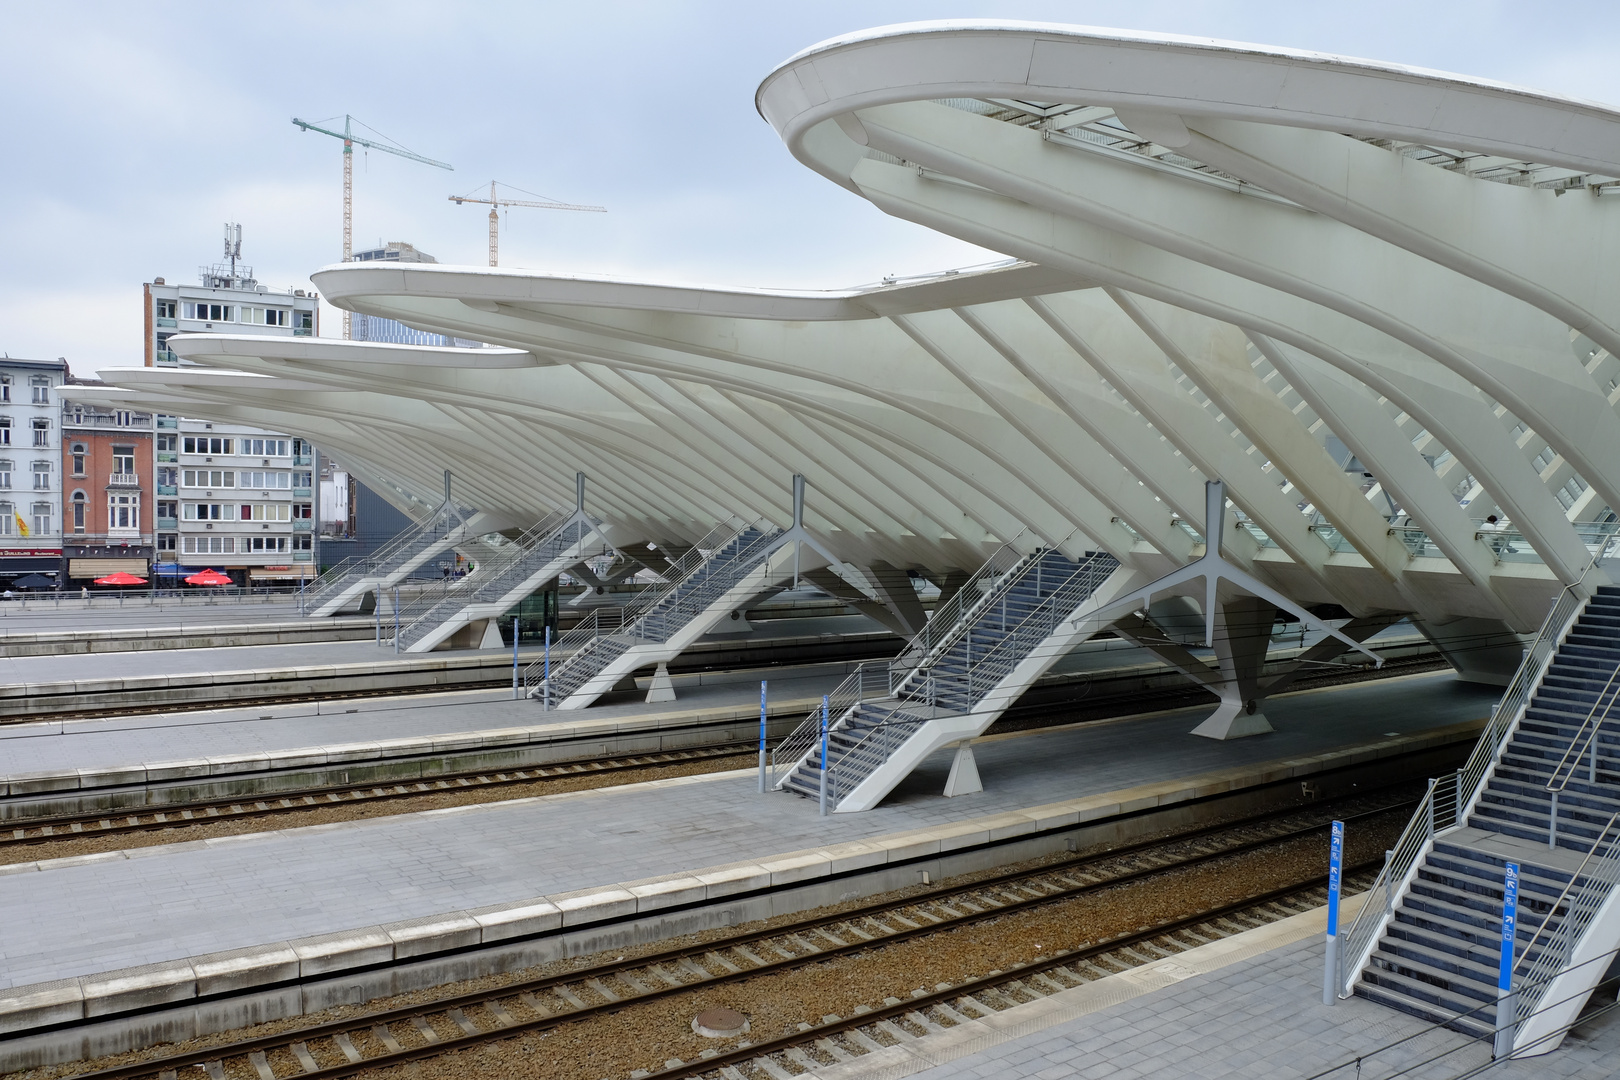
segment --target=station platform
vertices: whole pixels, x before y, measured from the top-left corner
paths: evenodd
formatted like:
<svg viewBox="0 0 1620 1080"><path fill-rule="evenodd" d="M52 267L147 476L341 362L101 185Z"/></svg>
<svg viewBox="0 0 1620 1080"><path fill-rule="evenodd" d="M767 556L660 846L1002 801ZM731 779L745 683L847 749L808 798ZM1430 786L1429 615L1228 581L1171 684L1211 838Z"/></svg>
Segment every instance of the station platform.
<svg viewBox="0 0 1620 1080"><path fill-rule="evenodd" d="M1600 1015L1577 1027L1552 1054L1492 1064L1491 1045L1356 997L1326 1007L1321 998L1326 909L1317 909L1145 965L845 1062L800 1073L804 1080L1068 1080L1081 1077L1114 1080L1212 1080L1223 1077L1264 1077L1268 1080L1450 1080L1482 1071L1511 1080L1604 1080L1613 1076L1620 1047L1620 1014ZM1352 918L1362 897L1346 898L1341 917Z"/></svg>
<svg viewBox="0 0 1620 1080"><path fill-rule="evenodd" d="M377 645L362 627L360 640L264 644L230 648L178 648L160 651L18 656L0 655L0 718L31 718L248 700L263 702L278 698L444 688L510 683L513 654L509 649L435 651L421 654L399 654ZM885 654L898 646L893 635L862 615L771 620L748 634L708 636L690 647L681 659L684 667L731 666L747 663L781 662L786 653L817 659ZM525 645L519 648L518 663L525 666L542 658L543 647Z"/></svg>
<svg viewBox="0 0 1620 1080"><path fill-rule="evenodd" d="M1187 734L1209 707L986 738L975 745L985 791L951 800L941 796L951 753L935 755L875 811L819 818L814 803L783 793L758 794L752 769L413 814L0 867L0 924L4 926L0 1033L11 1032L315 974L333 976L337 997L305 998L303 1009L397 991L399 979L346 974L413 957L738 897L825 879L832 894L800 900L801 908L838 899L840 874L890 864L948 873L947 855L999 840L1114 821L1137 812L1241 790L1359 766L1374 780L1380 759L1438 747L1462 756L1498 693L1435 673L1280 696L1267 703L1274 734L1219 743ZM743 906L742 918L762 917L771 910Z"/></svg>

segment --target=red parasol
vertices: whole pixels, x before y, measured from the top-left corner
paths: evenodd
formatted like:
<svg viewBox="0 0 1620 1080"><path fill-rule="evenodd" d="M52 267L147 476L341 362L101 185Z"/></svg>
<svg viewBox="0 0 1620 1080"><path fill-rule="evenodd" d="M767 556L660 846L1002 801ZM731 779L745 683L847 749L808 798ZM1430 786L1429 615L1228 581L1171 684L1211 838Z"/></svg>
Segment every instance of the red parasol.
<svg viewBox="0 0 1620 1080"><path fill-rule="evenodd" d="M211 569L206 570L189 576L184 579L187 584L210 586L224 586L233 584L232 579L226 575L222 574Z"/></svg>
<svg viewBox="0 0 1620 1080"><path fill-rule="evenodd" d="M112 586L130 586L146 584L148 579L124 572L117 572L94 580L93 584Z"/></svg>

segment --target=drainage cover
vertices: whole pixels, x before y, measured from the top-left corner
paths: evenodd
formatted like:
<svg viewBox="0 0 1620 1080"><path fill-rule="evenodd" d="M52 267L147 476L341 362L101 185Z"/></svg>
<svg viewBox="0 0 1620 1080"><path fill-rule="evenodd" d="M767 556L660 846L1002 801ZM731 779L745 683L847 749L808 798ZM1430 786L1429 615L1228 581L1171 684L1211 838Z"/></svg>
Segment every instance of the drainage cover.
<svg viewBox="0 0 1620 1080"><path fill-rule="evenodd" d="M743 1014L732 1009L719 1008L706 1010L700 1013L692 1020L691 1025L694 1032L703 1036L715 1038L725 1038L739 1035L749 1031L749 1022Z"/></svg>

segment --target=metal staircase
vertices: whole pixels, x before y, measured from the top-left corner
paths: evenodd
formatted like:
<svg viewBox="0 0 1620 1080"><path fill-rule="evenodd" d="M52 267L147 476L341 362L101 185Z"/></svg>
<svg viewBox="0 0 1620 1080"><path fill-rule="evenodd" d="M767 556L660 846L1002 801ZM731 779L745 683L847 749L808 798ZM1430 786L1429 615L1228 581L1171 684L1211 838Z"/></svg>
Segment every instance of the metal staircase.
<svg viewBox="0 0 1620 1080"><path fill-rule="evenodd" d="M583 709L627 674L650 664L666 663L728 611L776 585L781 577L792 572L790 535L772 525L718 526L664 572L665 582L641 592L625 607L600 607L552 646L564 658L547 679L542 664L531 664L524 676L529 697L546 700L553 709Z"/></svg>
<svg viewBox="0 0 1620 1080"><path fill-rule="evenodd" d="M474 574L429 588L408 607L401 608L395 642L400 652L423 652L431 650L473 621L498 617L550 579L584 559L610 549L601 537L599 524L579 512L559 511L542 520L514 541L499 546L487 545Z"/></svg>
<svg viewBox="0 0 1620 1080"><path fill-rule="evenodd" d="M944 745L982 734L1021 693L1067 650L1055 638L1071 636L1074 615L1120 567L1118 561L1106 553L1087 553L1077 561L1049 548L1022 555L1003 548L953 598L934 613L926 629L900 656L886 663L860 665L828 699L827 764L828 806L839 811L869 810L927 756ZM774 760L789 766L778 787L813 799L821 797L821 709L816 709L776 750Z"/></svg>
<svg viewBox="0 0 1620 1080"><path fill-rule="evenodd" d="M1620 938L1620 724L1609 723L1620 695L1620 589L1603 585L1587 600L1568 590L1560 597L1463 770L1437 780L1391 856L1344 940L1340 995L1356 994L1483 1038L1496 1031L1505 865L1520 866L1518 917L1508 1035L1516 1052L1529 1055L1551 1051L1606 971Z"/></svg>
<svg viewBox="0 0 1620 1080"><path fill-rule="evenodd" d="M441 505L429 519L403 532L372 553L348 558L331 567L309 583L302 593L303 611L310 616L328 616L336 613L367 591L393 586L442 552L476 535L477 510Z"/></svg>

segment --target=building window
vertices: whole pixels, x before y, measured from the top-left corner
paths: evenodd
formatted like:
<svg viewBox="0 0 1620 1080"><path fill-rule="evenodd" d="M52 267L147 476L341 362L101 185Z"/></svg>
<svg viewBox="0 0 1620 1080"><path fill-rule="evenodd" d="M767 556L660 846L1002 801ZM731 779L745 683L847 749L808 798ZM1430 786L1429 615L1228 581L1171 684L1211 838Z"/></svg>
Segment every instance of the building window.
<svg viewBox="0 0 1620 1080"><path fill-rule="evenodd" d="M172 452L176 451L177 445L177 436L160 434L156 438L156 447L157 451Z"/></svg>
<svg viewBox="0 0 1620 1080"><path fill-rule="evenodd" d="M12 486L12 481L13 461L0 458L0 489L9 490Z"/></svg>
<svg viewBox="0 0 1620 1080"><path fill-rule="evenodd" d="M32 421L33 443L34 447L47 447L49 443L49 435L50 425L49 420L41 418Z"/></svg>
<svg viewBox="0 0 1620 1080"><path fill-rule="evenodd" d="M9 417L0 417L0 445L12 445L11 432L12 422Z"/></svg>
<svg viewBox="0 0 1620 1080"><path fill-rule="evenodd" d="M136 472L135 455L135 447L131 445L116 445L112 446L113 456L113 472L118 474L132 475ZM127 417L128 413L123 413L122 416Z"/></svg>
<svg viewBox="0 0 1620 1080"><path fill-rule="evenodd" d="M293 504L292 511L293 520L310 520L313 516L313 504L307 503Z"/></svg>
<svg viewBox="0 0 1620 1080"><path fill-rule="evenodd" d="M73 529L75 533L85 533L86 527L87 495L82 491L75 491L72 498Z"/></svg>
<svg viewBox="0 0 1620 1080"><path fill-rule="evenodd" d="M161 318L176 318L176 301L172 300L163 300L161 299L156 301L156 317Z"/></svg>
<svg viewBox="0 0 1620 1080"><path fill-rule="evenodd" d="M131 412L127 410L116 410L114 415L115 417L115 423L119 426L128 427L132 426L133 416Z"/></svg>
<svg viewBox="0 0 1620 1080"><path fill-rule="evenodd" d="M236 472L231 470L185 469L183 473L183 486L188 487L216 488L236 486Z"/></svg>
<svg viewBox="0 0 1620 1080"><path fill-rule="evenodd" d="M239 504L239 519L243 521L290 521L290 505L285 503L267 504Z"/></svg>
<svg viewBox="0 0 1620 1080"><path fill-rule="evenodd" d="M173 553L177 551L177 544L178 538L176 534L159 534L157 538L157 548L159 552Z"/></svg>
<svg viewBox="0 0 1620 1080"><path fill-rule="evenodd" d="M33 486L35 490L49 490L51 486L51 463L47 461L35 461L32 466L33 476Z"/></svg>
<svg viewBox="0 0 1620 1080"><path fill-rule="evenodd" d="M292 549L296 551L309 551L313 550L313 537L309 534L299 534L292 537Z"/></svg>
<svg viewBox="0 0 1620 1080"><path fill-rule="evenodd" d="M289 452L289 441L284 439L245 439L241 440L240 452L247 456L287 456Z"/></svg>
<svg viewBox="0 0 1620 1080"><path fill-rule="evenodd" d="M35 376L30 379L32 395L32 403L40 405L49 404L50 394L50 381L48 377L40 376Z"/></svg>
<svg viewBox="0 0 1620 1080"><path fill-rule="evenodd" d="M82 443L74 443L71 448L72 456L72 465L73 475L77 477L85 476L86 458L86 446Z"/></svg>
<svg viewBox="0 0 1620 1080"><path fill-rule="evenodd" d="M156 513L159 518L177 519L178 515L178 503L174 501L161 500L156 503Z"/></svg>
<svg viewBox="0 0 1620 1080"><path fill-rule="evenodd" d="M232 309L231 305L185 302L183 306L183 314L185 318L211 322L232 321Z"/></svg>
<svg viewBox="0 0 1620 1080"><path fill-rule="evenodd" d="M139 531L139 494L109 494L108 514L109 532L118 531Z"/></svg>
<svg viewBox="0 0 1620 1080"><path fill-rule="evenodd" d="M14 532L14 524L17 519L12 502L6 501L0 501L0 536L12 536Z"/></svg>
<svg viewBox="0 0 1620 1080"><path fill-rule="evenodd" d="M171 466L157 468L157 474L156 483L168 486L174 486L178 485L179 470Z"/></svg>
<svg viewBox="0 0 1620 1080"><path fill-rule="evenodd" d="M285 472L247 471L237 473L240 487L245 488L271 489L273 488L286 489L290 487L291 475Z"/></svg>
<svg viewBox="0 0 1620 1080"><path fill-rule="evenodd" d="M292 473L292 486L295 488L311 488L313 473L305 471Z"/></svg>
<svg viewBox="0 0 1620 1080"><path fill-rule="evenodd" d="M53 531L53 504L49 502L34 502L32 507L33 525L33 534L41 536L50 535Z"/></svg>
<svg viewBox="0 0 1620 1080"><path fill-rule="evenodd" d="M299 311L294 313L294 329L311 330L313 325L313 313L309 311Z"/></svg>
<svg viewBox="0 0 1620 1080"><path fill-rule="evenodd" d="M187 554L230 554L236 551L236 540L232 537L208 536L184 536L183 541L183 552Z"/></svg>
<svg viewBox="0 0 1620 1080"><path fill-rule="evenodd" d="M233 440L229 438L191 437L183 437L182 444L183 452L188 454L221 455L233 454Z"/></svg>
<svg viewBox="0 0 1620 1080"><path fill-rule="evenodd" d="M11 400L11 385L12 381L10 376L0 376L0 403L9 403Z"/></svg>

